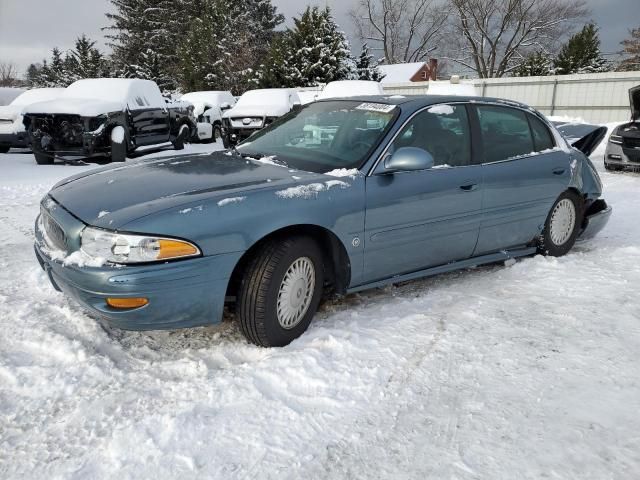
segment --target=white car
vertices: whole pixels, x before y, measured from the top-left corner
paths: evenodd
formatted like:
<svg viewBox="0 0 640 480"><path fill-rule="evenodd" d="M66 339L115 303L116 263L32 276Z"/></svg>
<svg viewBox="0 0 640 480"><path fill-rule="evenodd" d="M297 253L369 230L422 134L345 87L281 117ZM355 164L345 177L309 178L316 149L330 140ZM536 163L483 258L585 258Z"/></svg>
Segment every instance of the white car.
<svg viewBox="0 0 640 480"><path fill-rule="evenodd" d="M232 146L268 125L278 118L288 113L301 103L297 92L292 89L282 88L280 89L261 89L248 91L241 96L234 107L223 113L223 141L225 148Z"/></svg>
<svg viewBox="0 0 640 480"><path fill-rule="evenodd" d="M228 91L198 91L186 93L179 100L191 103L194 107L194 115L197 120L197 140L204 142L215 141L221 137L223 112L232 108L236 103L235 97Z"/></svg>
<svg viewBox="0 0 640 480"><path fill-rule="evenodd" d="M57 99L64 92L65 88L39 88L26 91L13 99L9 105L4 106L0 106L0 153L4 153L8 152L10 148L24 148L28 147L28 136L23 123L23 118L22 111L27 106L39 102Z"/></svg>
<svg viewBox="0 0 640 480"><path fill-rule="evenodd" d="M318 95L317 100L332 98L344 98L358 96L379 95L383 95L384 93L382 86L379 82L362 80L346 80L342 81L329 82Z"/></svg>

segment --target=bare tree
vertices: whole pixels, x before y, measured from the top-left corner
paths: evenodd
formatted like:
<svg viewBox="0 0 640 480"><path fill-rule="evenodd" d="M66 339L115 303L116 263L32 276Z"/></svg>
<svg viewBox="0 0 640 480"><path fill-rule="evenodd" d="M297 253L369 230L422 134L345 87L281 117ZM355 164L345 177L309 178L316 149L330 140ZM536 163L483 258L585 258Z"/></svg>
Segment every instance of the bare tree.
<svg viewBox="0 0 640 480"><path fill-rule="evenodd" d="M437 0L359 0L357 6L350 12L359 37L370 44L373 49L383 50L385 62L390 64L423 61L433 51L438 47L439 40L445 28L449 10L441 3L436 3Z"/></svg>
<svg viewBox="0 0 640 480"><path fill-rule="evenodd" d="M476 72L480 78L501 77L519 67L525 60L527 54L534 50L555 51L559 39L569 32L571 24L586 17L589 12L583 0L450 0L452 7L454 38L458 40L456 51L449 59Z"/></svg>
<svg viewBox="0 0 640 480"><path fill-rule="evenodd" d="M18 83L17 72L16 66L12 63L0 62L0 87L10 87L15 85Z"/></svg>

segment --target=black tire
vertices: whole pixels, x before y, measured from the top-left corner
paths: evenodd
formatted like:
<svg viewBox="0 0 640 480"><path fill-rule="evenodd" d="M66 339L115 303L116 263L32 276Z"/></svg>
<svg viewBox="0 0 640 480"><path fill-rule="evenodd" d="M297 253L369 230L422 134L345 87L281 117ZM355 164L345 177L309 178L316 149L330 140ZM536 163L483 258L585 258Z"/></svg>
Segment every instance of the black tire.
<svg viewBox="0 0 640 480"><path fill-rule="evenodd" d="M0 146L0 153L8 153L11 147L9 146Z"/></svg>
<svg viewBox="0 0 640 480"><path fill-rule="evenodd" d="M232 148L231 147L231 141L229 135L230 134L226 134L222 136L223 147L226 149Z"/></svg>
<svg viewBox="0 0 640 480"><path fill-rule="evenodd" d="M127 155L127 139L126 134L123 141L119 143L111 141L111 162L125 162Z"/></svg>
<svg viewBox="0 0 640 480"><path fill-rule="evenodd" d="M240 327L247 340L259 346L268 347L276 347L285 346L298 337L307 329L318 307L322 294L324 278L323 255L317 243L309 237L300 236L277 240L272 240L265 244L250 261L241 281L236 309ZM313 266L314 274L309 276L314 278L313 292L309 289L308 307L300 319L289 328L283 328L278 316L278 298L283 280L296 261L310 261Z"/></svg>
<svg viewBox="0 0 640 480"><path fill-rule="evenodd" d="M53 155L48 154L41 152L35 151L36 150L33 151L36 162L39 165L50 165L54 163L54 159Z"/></svg>
<svg viewBox="0 0 640 480"><path fill-rule="evenodd" d="M172 143L175 150L182 150L190 135L190 129L188 124L182 124L179 128L178 134L176 138Z"/></svg>
<svg viewBox="0 0 640 480"><path fill-rule="evenodd" d="M218 124L214 124L213 127L212 138L212 142L217 142L222 136L222 130L220 125Z"/></svg>
<svg viewBox="0 0 640 480"><path fill-rule="evenodd" d="M566 191L560 195L553 205L546 220L539 250L543 255L559 257L564 255L570 251L574 244L581 230L584 214L584 203L581 197L573 191ZM552 231L552 223L555 210L561 202L565 205L567 200L573 205L574 216L572 229L567 237L562 242L558 244L554 241Z"/></svg>

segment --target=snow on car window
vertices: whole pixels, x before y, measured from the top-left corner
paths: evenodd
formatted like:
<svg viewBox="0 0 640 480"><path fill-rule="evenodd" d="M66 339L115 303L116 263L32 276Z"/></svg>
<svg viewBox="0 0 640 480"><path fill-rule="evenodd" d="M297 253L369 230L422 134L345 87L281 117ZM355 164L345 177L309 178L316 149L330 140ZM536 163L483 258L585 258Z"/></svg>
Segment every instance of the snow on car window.
<svg viewBox="0 0 640 480"><path fill-rule="evenodd" d="M436 114L439 115L452 115L454 112L454 108L450 105L443 104L441 105L435 105L426 110L430 113Z"/></svg>

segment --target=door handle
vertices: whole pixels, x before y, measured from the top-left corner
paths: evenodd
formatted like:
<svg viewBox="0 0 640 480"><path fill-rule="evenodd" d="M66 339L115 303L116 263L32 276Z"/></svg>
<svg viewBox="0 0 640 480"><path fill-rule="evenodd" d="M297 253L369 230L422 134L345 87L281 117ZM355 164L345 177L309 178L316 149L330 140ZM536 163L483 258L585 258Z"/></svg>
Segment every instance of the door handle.
<svg viewBox="0 0 640 480"><path fill-rule="evenodd" d="M478 184L470 184L466 185L461 185L459 188L464 191L473 191L477 189L478 188Z"/></svg>
<svg viewBox="0 0 640 480"><path fill-rule="evenodd" d="M565 173L566 169L562 168L557 168L552 171L552 173L555 175L561 175Z"/></svg>

